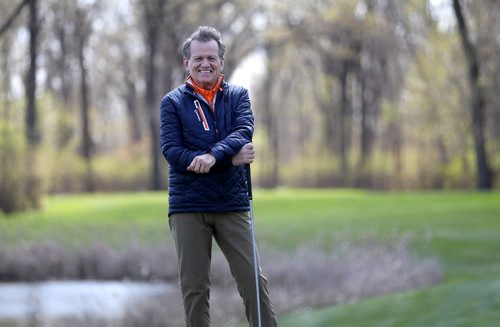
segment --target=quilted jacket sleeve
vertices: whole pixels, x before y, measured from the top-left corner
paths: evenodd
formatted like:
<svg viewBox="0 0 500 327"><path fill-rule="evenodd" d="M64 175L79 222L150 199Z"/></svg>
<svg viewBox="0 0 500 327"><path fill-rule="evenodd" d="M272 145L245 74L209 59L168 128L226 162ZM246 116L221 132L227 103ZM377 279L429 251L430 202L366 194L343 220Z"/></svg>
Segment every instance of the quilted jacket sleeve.
<svg viewBox="0 0 500 327"><path fill-rule="evenodd" d="M217 162L223 162L229 160L232 156L236 155L245 144L251 142L254 128L254 119L248 92L245 88L240 87L236 87L230 95L230 107L233 107L232 113L230 133L224 138L212 146L210 153L215 157Z"/></svg>
<svg viewBox="0 0 500 327"><path fill-rule="evenodd" d="M203 151L187 149L183 144L183 138L181 128L181 122L176 109L174 102L169 94L162 99L160 111L160 141L161 151L171 167L181 171L187 171L187 168L194 158L198 155L203 154Z"/></svg>

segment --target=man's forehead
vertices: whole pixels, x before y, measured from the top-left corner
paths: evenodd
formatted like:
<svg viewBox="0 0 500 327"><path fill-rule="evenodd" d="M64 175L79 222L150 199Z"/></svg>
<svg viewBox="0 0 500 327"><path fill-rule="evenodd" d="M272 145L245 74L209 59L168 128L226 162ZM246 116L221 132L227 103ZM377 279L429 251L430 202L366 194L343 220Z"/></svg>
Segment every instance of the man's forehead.
<svg viewBox="0 0 500 327"><path fill-rule="evenodd" d="M193 40L191 43L190 48L192 55L199 54L212 54L210 53L218 54L219 49L218 47L218 43L214 40L213 39L208 41L203 41Z"/></svg>

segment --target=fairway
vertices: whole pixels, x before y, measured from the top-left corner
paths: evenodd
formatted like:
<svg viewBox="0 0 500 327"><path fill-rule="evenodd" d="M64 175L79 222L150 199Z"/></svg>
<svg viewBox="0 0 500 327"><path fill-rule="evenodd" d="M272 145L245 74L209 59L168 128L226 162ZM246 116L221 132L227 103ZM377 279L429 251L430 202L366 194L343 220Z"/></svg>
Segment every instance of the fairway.
<svg viewBox="0 0 500 327"><path fill-rule="evenodd" d="M329 248L339 238L349 237L354 240L368 236L379 238L408 237L416 250L422 253L438 255L447 268L445 272L447 280L483 276L498 276L500 270L500 193L438 192L416 193L378 193L365 191L347 190L336 191L330 190L280 190L258 192L255 197L255 209L259 235L273 246L295 247L305 243L311 243Z"/></svg>
<svg viewBox="0 0 500 327"><path fill-rule="evenodd" d="M425 326L454 327L467 327L471 326L492 327L497 326L500 319L500 279L477 281L449 284L430 289L399 294L384 296L362 301L358 303L319 310L308 313L286 317L280 320L280 325L288 327L302 327L354 326L361 327L384 326L418 327Z"/></svg>
<svg viewBox="0 0 500 327"><path fill-rule="evenodd" d="M354 190L322 190L278 189L274 190L257 190L254 194L254 206L258 244L263 256L276 249L290 253L303 247L326 251L346 242L356 243L377 242L406 239L416 256L437 258L442 266L444 278L441 284L431 288L381 296L353 303L281 317L280 326L494 326L500 317L500 193L451 192L397 193L382 193ZM163 192L147 193L50 196L44 200L42 211L0 217L0 247L9 248L48 240L75 247L100 241L118 249L131 241L150 246L170 242L167 214L167 194Z"/></svg>

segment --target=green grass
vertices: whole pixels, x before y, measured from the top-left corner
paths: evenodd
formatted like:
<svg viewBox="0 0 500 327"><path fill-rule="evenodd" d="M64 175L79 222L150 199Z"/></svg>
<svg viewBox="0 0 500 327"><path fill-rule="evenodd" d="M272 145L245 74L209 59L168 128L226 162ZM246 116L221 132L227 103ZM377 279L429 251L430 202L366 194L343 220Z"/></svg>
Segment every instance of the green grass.
<svg viewBox="0 0 500 327"><path fill-rule="evenodd" d="M49 197L44 200L41 210L16 214L0 219L0 245L14 246L25 243L48 241L60 242L69 246L76 246L99 242L104 242L117 247L123 246L132 241L155 245L170 239L167 216L167 196L164 192L150 193L75 195L62 195Z"/></svg>
<svg viewBox="0 0 500 327"><path fill-rule="evenodd" d="M286 317L279 320L281 326L291 327L350 326L363 327L382 326L386 327L393 326L416 327L427 326L451 327L488 326L497 326L500 319L500 279L447 284L430 289L383 296L348 305L344 305Z"/></svg>
<svg viewBox="0 0 500 327"><path fill-rule="evenodd" d="M363 233L374 234L381 238L389 238L395 235L408 235L416 251L423 255L436 255L442 263L445 276L444 284L438 287L401 294L388 295L358 302L353 304L329 308L304 314L296 314L279 319L282 326L497 326L500 316L500 193L442 192L412 193L377 193L357 191L327 191L313 190L300 192L283 190L279 192L261 192L256 197L256 214L259 218L258 226L266 236L267 241L277 245L295 246L300 243L334 244L336 237L344 231L353 238L360 237Z"/></svg>
<svg viewBox="0 0 500 327"><path fill-rule="evenodd" d="M500 193L456 192L433 192L381 193L353 190L300 190L281 189L272 191L256 190L254 196L254 208L259 245L264 256L266 248L293 249L303 245L329 249L345 238L355 240L369 237L381 240L408 237L412 247L419 255L437 257L442 264L445 278L443 284L434 288L379 297L350 304L281 318L280 326L495 326L500 319ZM120 247L131 240L153 245L170 240L167 215L167 194L163 192L151 193L78 195L53 196L46 198L42 211L22 213L0 219L0 246L13 246L25 243L50 240L71 245L101 241Z"/></svg>
<svg viewBox="0 0 500 327"><path fill-rule="evenodd" d="M255 210L259 234L272 245L290 247L309 242L327 247L335 243L335 238L346 233L354 238L369 234L376 235L380 238L389 238L404 235L408 236L416 250L425 254L438 255L447 268L445 272L447 279L496 276L500 275L500 193L469 193L465 192L449 193L434 192L428 193L377 193L358 191L335 191L313 190L301 191L284 190L271 192L259 192L255 197Z"/></svg>

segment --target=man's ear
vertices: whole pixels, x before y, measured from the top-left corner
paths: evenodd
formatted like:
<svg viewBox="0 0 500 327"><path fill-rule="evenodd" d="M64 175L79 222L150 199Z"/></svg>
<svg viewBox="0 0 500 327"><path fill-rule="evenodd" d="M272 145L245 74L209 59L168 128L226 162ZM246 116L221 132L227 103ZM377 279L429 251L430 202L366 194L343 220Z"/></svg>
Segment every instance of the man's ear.
<svg viewBox="0 0 500 327"><path fill-rule="evenodd" d="M183 61L184 68L187 73L189 73L189 59L184 58Z"/></svg>

